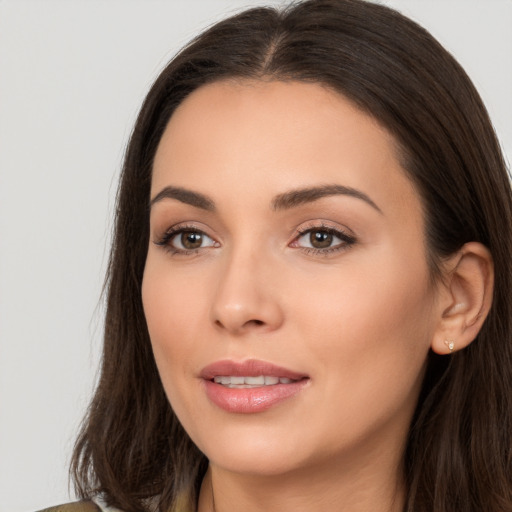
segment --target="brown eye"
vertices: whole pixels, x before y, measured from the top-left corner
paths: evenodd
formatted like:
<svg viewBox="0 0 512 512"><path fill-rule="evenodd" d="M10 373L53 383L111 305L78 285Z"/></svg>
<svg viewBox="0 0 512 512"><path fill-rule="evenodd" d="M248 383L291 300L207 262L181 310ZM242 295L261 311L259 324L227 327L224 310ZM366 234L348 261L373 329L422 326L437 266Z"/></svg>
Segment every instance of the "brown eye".
<svg viewBox="0 0 512 512"><path fill-rule="evenodd" d="M290 246L302 248L309 252L313 251L319 254L326 254L347 249L356 243L355 237L341 230L335 229L328 227L320 227L304 230L301 234Z"/></svg>
<svg viewBox="0 0 512 512"><path fill-rule="evenodd" d="M334 238L333 234L325 231L320 230L316 230L310 232L309 236L311 247L319 249L327 248L331 246Z"/></svg>
<svg viewBox="0 0 512 512"><path fill-rule="evenodd" d="M189 250L196 249L201 247L203 242L203 237L202 233L190 231L183 231L180 236L180 241L183 248Z"/></svg>
<svg viewBox="0 0 512 512"><path fill-rule="evenodd" d="M177 252L193 251L205 248L216 247L217 243L210 237L203 232L198 230L187 229L179 230L169 234L160 242L158 242L158 245L168 246Z"/></svg>

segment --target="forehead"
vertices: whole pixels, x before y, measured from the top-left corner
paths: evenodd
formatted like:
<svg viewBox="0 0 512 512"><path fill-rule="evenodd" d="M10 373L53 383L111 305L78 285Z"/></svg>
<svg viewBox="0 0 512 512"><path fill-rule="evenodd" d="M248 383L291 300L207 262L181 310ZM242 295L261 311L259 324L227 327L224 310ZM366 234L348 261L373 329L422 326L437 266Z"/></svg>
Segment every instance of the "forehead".
<svg viewBox="0 0 512 512"><path fill-rule="evenodd" d="M198 89L185 99L171 117L155 156L152 195L169 184L195 189L210 195L236 189L236 194L269 195L281 192L286 189L305 187L334 182L363 190L370 195L374 194L392 208L407 199L418 201L415 190L399 163L396 141L376 120L359 109L342 95L320 84L291 81L235 81L229 80L206 85Z"/></svg>
<svg viewBox="0 0 512 512"><path fill-rule="evenodd" d="M395 140L376 120L359 109L344 96L321 84L291 81L227 80L204 85L189 95L178 107L173 114L160 144L159 154L169 145L176 152L182 142L213 145L225 142L229 136L229 151L232 156L237 150L237 142L245 143L248 139L259 147L260 158L264 158L266 149L271 150L273 160L279 154L278 147L288 143L310 141L307 145L300 144L304 151L322 141L326 151L330 142L345 142L344 152L356 140L372 142L373 153L388 157L395 157ZM352 156L356 155L359 147L355 146ZM295 146L294 153L299 154L300 148Z"/></svg>

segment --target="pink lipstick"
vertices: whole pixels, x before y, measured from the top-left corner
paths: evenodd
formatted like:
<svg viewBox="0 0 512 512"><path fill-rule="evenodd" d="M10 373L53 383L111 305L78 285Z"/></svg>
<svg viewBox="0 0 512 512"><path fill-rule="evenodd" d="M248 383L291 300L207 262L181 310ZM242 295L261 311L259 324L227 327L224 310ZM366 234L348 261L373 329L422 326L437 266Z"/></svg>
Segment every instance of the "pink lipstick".
<svg viewBox="0 0 512 512"><path fill-rule="evenodd" d="M256 360L249 360L242 362L226 360L216 362L204 368L200 375L204 383L207 396L212 403L224 410L234 413L255 413L263 411L295 395L301 391L309 379L307 375L290 370L267 362Z"/></svg>

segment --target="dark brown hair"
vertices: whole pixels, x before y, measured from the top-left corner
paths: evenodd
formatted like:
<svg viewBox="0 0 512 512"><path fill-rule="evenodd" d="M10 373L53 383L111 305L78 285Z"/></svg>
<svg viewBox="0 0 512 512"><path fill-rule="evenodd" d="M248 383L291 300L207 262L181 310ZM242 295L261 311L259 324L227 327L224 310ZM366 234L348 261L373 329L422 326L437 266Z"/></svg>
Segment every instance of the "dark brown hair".
<svg viewBox="0 0 512 512"><path fill-rule="evenodd" d="M141 109L127 149L117 201L116 226L107 279L107 311L101 377L74 451L72 473L80 497L102 492L107 502L129 512L146 510L150 500L162 512L184 505L193 509L207 461L184 432L164 394L153 357L141 301L141 285L149 237L149 198L153 158L164 130L175 108L193 91L204 84L227 78L294 80L324 84L341 93L374 118L393 135L401 149L403 165L424 202L429 259L433 276L438 275L439 262L469 241L480 241L491 250L495 267L495 285L492 309L476 341L448 358L430 354L423 388L411 427L404 462L407 487L406 512L502 512L512 509L512 264L512 204L510 184L502 154L485 107L465 72L428 32L390 8L361 0L309 0L292 4L281 11L270 8L253 8L217 24L195 39L172 60L156 80Z"/></svg>

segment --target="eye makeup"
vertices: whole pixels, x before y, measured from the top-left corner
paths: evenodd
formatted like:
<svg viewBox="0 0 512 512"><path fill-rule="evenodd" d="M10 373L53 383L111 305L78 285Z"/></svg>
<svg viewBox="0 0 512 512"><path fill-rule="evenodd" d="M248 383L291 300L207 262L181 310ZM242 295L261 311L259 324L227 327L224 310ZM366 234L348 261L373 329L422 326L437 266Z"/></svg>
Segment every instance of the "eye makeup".
<svg viewBox="0 0 512 512"><path fill-rule="evenodd" d="M214 240L203 231L193 225L179 224L165 231L162 236L154 240L154 244L163 248L172 255L179 255L188 256L197 254L204 249L220 247L220 243Z"/></svg>
<svg viewBox="0 0 512 512"><path fill-rule="evenodd" d="M325 221L311 221L305 225L297 229L297 234L289 246L293 248L299 248L304 252L309 255L330 256L347 250L353 246L357 241L356 237L348 229L344 229L338 226L335 227L326 223Z"/></svg>
<svg viewBox="0 0 512 512"><path fill-rule="evenodd" d="M311 222L297 229L293 239L287 247L300 250L308 255L329 256L345 251L352 247L357 241L354 235L340 228L329 225L323 222ZM152 243L163 248L172 255L181 256L189 256L196 255L202 251L221 247L221 244L195 225L186 223L175 225L168 229Z"/></svg>

